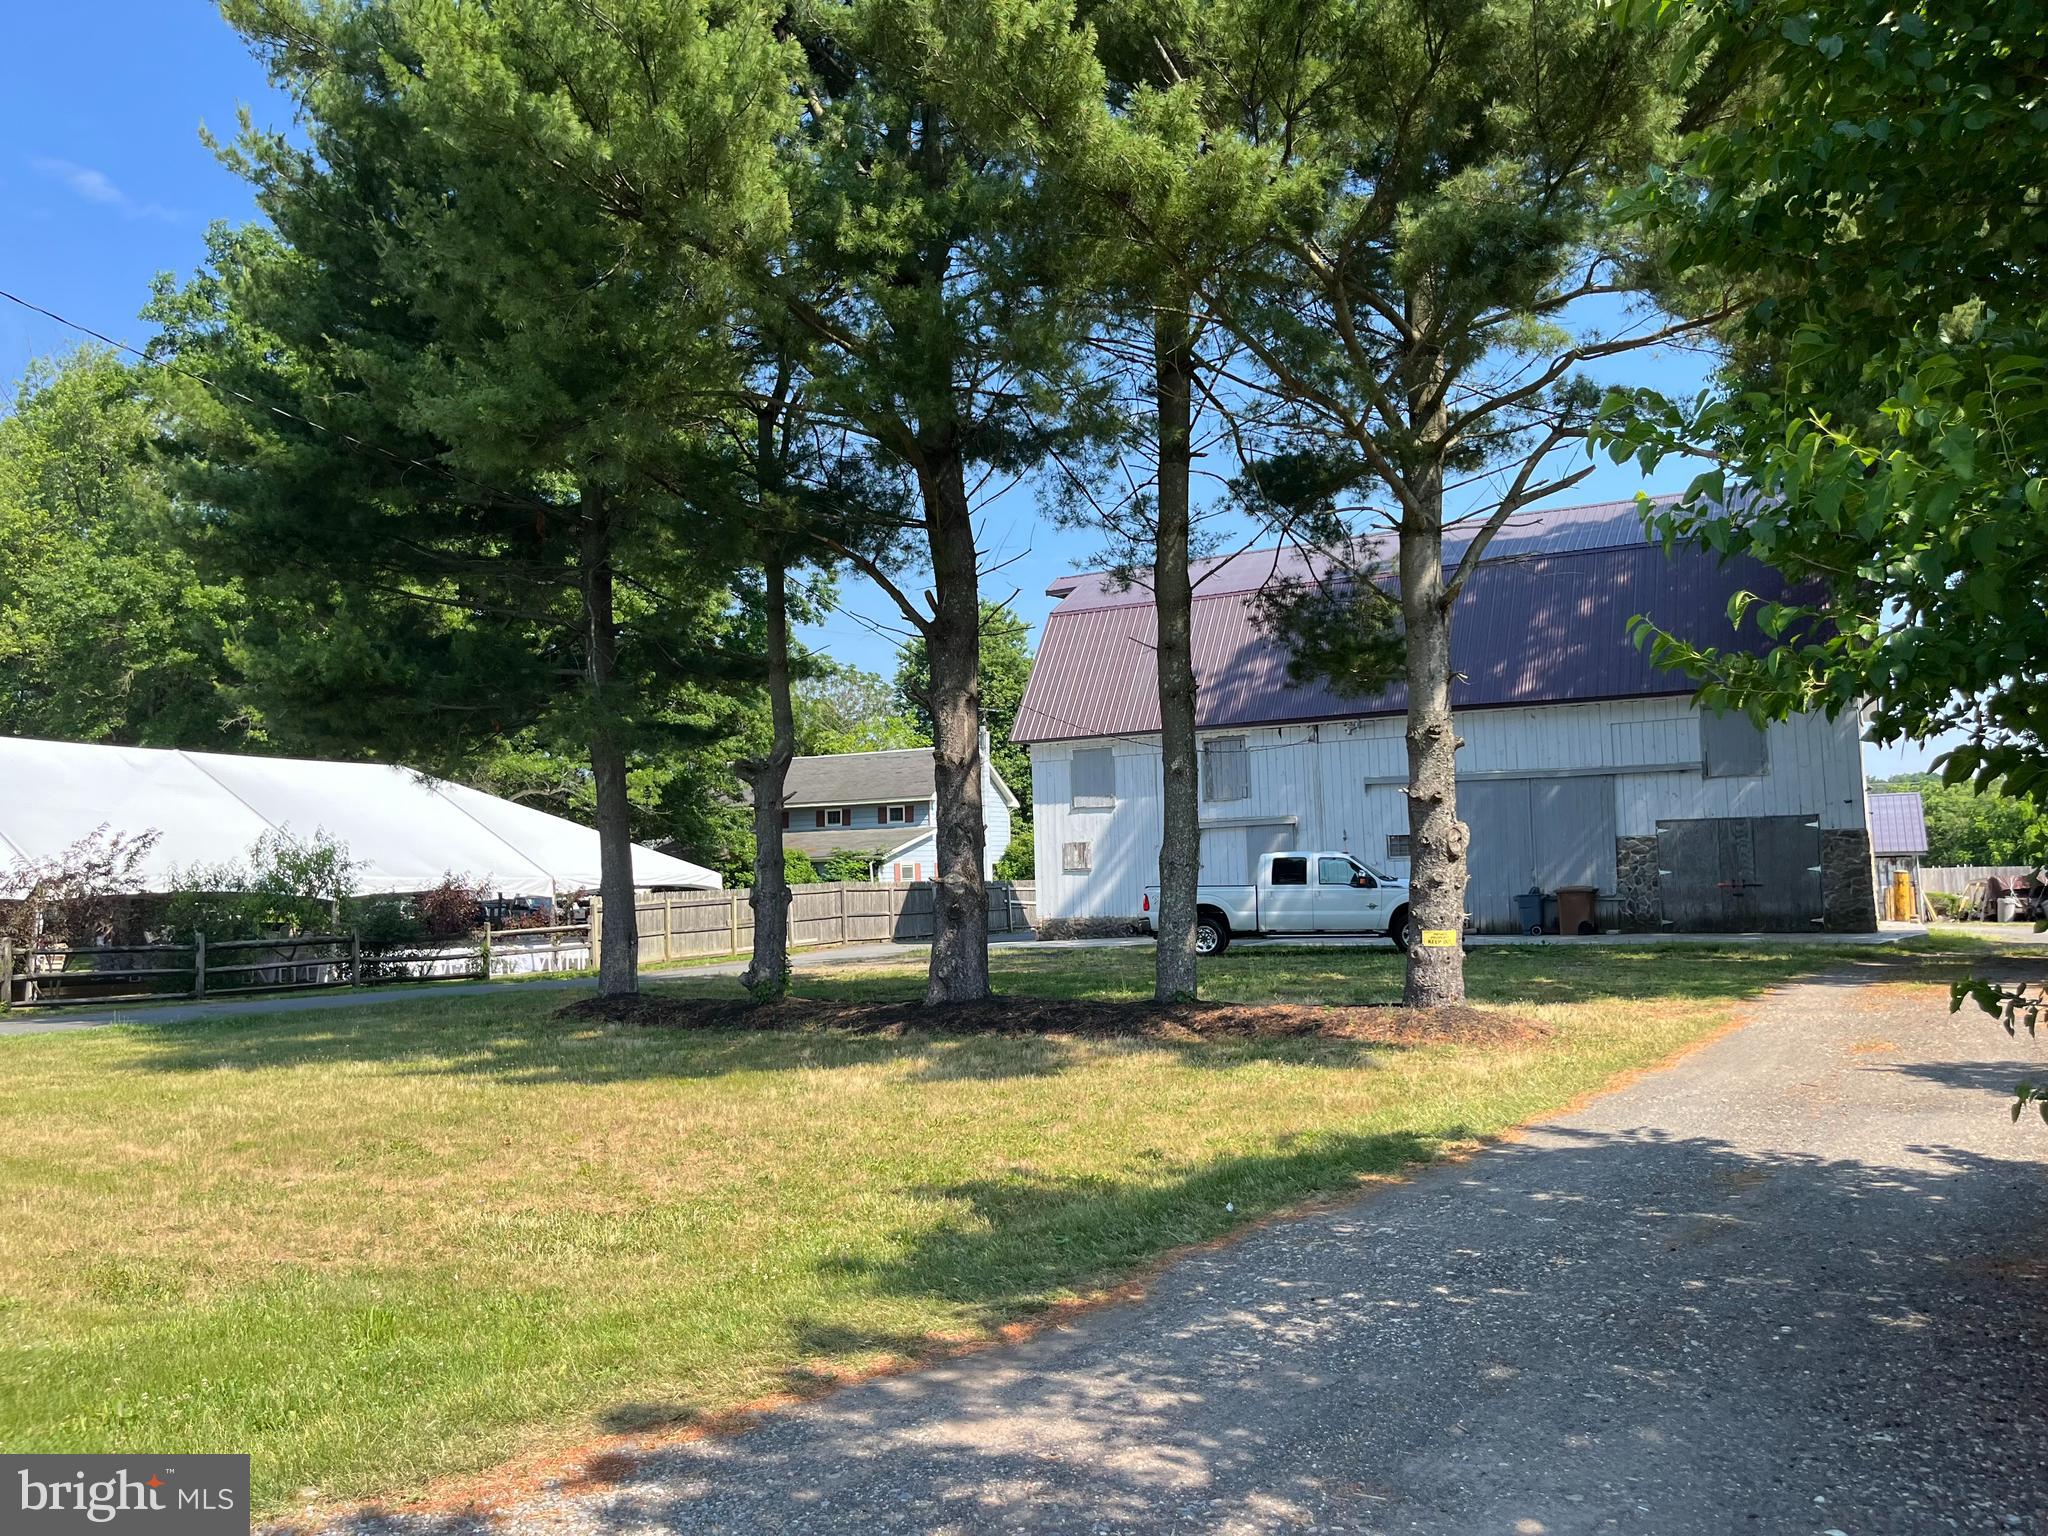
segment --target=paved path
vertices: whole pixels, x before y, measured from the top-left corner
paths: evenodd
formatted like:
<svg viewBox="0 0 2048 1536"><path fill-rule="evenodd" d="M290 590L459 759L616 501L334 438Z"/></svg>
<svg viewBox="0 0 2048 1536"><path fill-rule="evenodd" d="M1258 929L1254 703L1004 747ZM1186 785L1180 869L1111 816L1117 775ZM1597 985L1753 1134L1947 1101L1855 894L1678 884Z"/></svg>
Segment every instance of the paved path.
<svg viewBox="0 0 2048 1536"><path fill-rule="evenodd" d="M1525 1137L1339 1209L1272 1226L1229 1248L1181 1261L1139 1302L1100 1311L1029 1341L774 1415L747 1434L661 1451L602 1484L538 1495L488 1526L494 1533L1136 1531L1634 1534L2048 1532L2048 1461L2039 1436L2048 1388L2048 1126L2008 1118L2009 1086L2048 1054L1917 990L1832 981L1792 986L1764 1005L1757 1023ZM358 1520L361 1530L483 1531L465 1520Z"/></svg>

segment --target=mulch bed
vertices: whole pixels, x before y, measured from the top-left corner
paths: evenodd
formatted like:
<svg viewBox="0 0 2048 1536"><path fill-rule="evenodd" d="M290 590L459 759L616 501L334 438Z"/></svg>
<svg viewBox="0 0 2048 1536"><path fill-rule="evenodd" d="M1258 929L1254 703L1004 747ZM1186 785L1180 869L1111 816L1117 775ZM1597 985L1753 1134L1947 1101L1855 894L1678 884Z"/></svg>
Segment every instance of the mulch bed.
<svg viewBox="0 0 2048 1536"><path fill-rule="evenodd" d="M929 1007L913 1001L847 1002L793 996L777 1003L758 1005L742 999L682 999L643 994L632 998L583 1000L556 1010L556 1017L667 1029L829 1030L882 1035L906 1033L1138 1037L1181 1041L1316 1037L1391 1045L1466 1044L1504 1045L1531 1042L1549 1035L1549 1027L1527 1018L1464 1006L1418 1009L1395 1006L1201 1002L1189 1004L1010 997L979 1003Z"/></svg>

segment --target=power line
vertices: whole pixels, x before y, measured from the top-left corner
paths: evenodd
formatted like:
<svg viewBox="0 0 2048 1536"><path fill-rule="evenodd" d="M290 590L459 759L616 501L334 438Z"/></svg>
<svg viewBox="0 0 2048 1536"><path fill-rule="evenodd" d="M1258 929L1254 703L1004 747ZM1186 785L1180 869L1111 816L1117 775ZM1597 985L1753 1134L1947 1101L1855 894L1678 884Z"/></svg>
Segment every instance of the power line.
<svg viewBox="0 0 2048 1536"><path fill-rule="evenodd" d="M243 391L182 364L154 359L145 351L5 289L0 289L0 297L154 366L187 377L255 409L296 422L359 451L376 454L398 464L447 477L500 498L557 510L554 504L526 493L508 492L472 478L444 464L407 456L324 424L288 408L257 399Z"/></svg>

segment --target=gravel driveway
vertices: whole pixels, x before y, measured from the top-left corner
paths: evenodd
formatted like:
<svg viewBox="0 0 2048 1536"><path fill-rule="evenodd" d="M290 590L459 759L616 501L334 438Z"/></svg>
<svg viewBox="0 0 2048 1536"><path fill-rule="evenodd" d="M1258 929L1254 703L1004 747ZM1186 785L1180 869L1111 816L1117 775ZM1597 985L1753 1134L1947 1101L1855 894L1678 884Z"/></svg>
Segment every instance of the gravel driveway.
<svg viewBox="0 0 2048 1536"><path fill-rule="evenodd" d="M1825 1533L2048 1530L2048 1127L2006 1113L2014 1079L2048 1072L2048 1053L1927 991L1843 979L1790 987L1760 1007L1752 1025L1502 1147L1335 1210L1273 1225L1228 1248L1181 1261L1141 1301L1100 1311L1034 1339L773 1415L747 1434L668 1449L499 1512L496 1519L357 1519L359 1530L544 1533L1125 1530L1497 1533Z"/></svg>

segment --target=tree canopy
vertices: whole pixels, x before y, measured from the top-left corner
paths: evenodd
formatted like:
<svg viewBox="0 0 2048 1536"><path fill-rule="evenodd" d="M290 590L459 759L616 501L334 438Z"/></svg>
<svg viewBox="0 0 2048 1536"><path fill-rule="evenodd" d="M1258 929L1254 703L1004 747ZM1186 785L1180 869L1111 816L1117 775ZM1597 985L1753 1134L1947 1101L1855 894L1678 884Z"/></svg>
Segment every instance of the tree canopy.
<svg viewBox="0 0 2048 1536"><path fill-rule="evenodd" d="M1688 404L1618 394L1609 403L1608 443L1649 470L1674 451L1712 459L1687 503L1659 520L1667 533L1754 556L1812 586L1808 602L1746 608L1747 618L1782 643L1755 658L1655 638L1659 659L1702 678L1705 698L1771 713L1874 706L1868 733L1880 742L1966 732L1943 773L2022 794L2048 787L2048 419L2048 225L2043 206L2048 124L2037 97L2048 62L2048 11L2036 0L1929 0L1904 8L1877 0L1663 0L1635 6L1646 26L1682 40L1677 69L1754 81L1624 204L1688 280L1735 284L1754 296L1728 330L1729 359L1715 390Z"/></svg>
<svg viewBox="0 0 2048 1536"><path fill-rule="evenodd" d="M100 349L90 348L31 367L0 427L0 677L0 733L144 746L231 747L261 739L261 725L241 686L239 645L246 603L238 581L205 576L177 538L174 500L159 443L168 406L156 393L175 386Z"/></svg>

